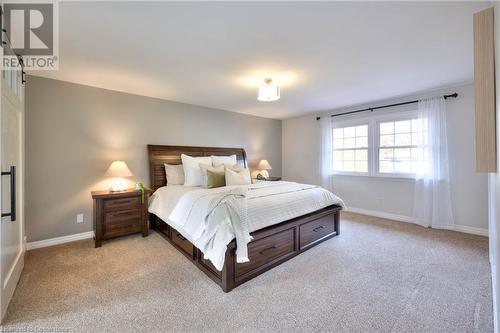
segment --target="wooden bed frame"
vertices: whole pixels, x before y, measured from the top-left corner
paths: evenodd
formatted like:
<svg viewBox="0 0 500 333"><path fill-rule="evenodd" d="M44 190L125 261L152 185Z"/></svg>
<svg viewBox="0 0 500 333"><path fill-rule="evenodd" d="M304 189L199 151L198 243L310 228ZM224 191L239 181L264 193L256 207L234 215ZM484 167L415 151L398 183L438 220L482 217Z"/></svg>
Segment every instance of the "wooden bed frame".
<svg viewBox="0 0 500 333"><path fill-rule="evenodd" d="M228 246L225 257L225 263L222 271L217 271L210 261L203 259L203 254L176 230L156 216L151 214L151 227L156 229L182 253L213 280L220 285L224 292L228 292L239 285L286 261L304 251L340 233L339 224L341 206L333 205L317 211L256 231L252 233L253 239L248 245L248 250L250 262L241 264L236 262L235 254L236 244L234 239ZM181 154L186 154L191 156L230 155L235 154L239 162L247 166L247 160L245 150L241 148L229 148L178 146L148 145L151 185L153 191L167 184L164 163L173 164L181 164Z"/></svg>

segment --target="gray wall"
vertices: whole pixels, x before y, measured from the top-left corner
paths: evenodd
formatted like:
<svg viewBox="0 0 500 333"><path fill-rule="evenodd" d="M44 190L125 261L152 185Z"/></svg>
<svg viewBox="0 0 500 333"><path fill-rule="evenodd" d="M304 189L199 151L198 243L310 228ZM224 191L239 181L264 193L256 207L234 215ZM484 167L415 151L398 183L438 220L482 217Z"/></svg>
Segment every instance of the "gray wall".
<svg viewBox="0 0 500 333"><path fill-rule="evenodd" d="M473 85L465 85L390 101L382 101L373 105L395 102L411 99L438 95L455 91L459 93L459 98L447 100L447 125L449 146L450 170L453 212L456 224L464 226L488 229L488 196L487 175L475 173L474 122L474 98ZM334 191L345 200L347 206L397 215L404 217L412 217L414 182L408 179L385 179L373 177L347 176L334 176ZM283 175L286 180L298 181L308 183L319 183L319 123L315 120L316 114L284 120L282 125L283 129ZM396 112L406 110L416 106L387 109L383 112ZM358 108L331 111L323 114L332 114Z"/></svg>
<svg viewBox="0 0 500 333"><path fill-rule="evenodd" d="M201 146L244 147L252 167L262 158L268 159L273 168L271 175L281 176L281 121L251 116L203 107L122 93L54 80L30 76L27 81L26 94L26 233L29 242L78 233L92 230L92 204L90 190L106 189L106 180L103 175L113 159L124 159L134 174L134 179L149 184L148 162L146 144L196 145ZM76 224L76 213L84 213L84 223Z"/></svg>

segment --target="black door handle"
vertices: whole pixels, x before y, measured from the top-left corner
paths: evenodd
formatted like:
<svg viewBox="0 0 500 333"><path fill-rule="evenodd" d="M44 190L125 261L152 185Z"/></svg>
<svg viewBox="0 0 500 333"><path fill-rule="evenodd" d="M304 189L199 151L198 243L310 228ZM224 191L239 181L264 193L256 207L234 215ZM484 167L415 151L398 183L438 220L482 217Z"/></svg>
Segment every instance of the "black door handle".
<svg viewBox="0 0 500 333"><path fill-rule="evenodd" d="M11 221L16 221L16 168L15 166L11 166L9 172L1 172L1 176L10 176L10 192L11 208L9 213L1 213L1 218L9 216Z"/></svg>

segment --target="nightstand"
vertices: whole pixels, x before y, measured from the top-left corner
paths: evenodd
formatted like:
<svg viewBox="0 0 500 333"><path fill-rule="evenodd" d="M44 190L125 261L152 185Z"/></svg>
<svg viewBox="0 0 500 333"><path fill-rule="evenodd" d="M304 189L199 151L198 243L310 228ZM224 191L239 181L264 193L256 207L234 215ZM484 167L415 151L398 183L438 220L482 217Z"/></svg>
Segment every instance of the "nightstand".
<svg viewBox="0 0 500 333"><path fill-rule="evenodd" d="M266 181L281 181L282 178L280 177L269 177L264 180Z"/></svg>
<svg viewBox="0 0 500 333"><path fill-rule="evenodd" d="M91 192L93 200L93 223L95 238L95 248L100 247L103 240L138 232L142 232L143 237L148 236L148 225L147 216L148 198L149 192L145 190L144 197L142 201L142 192L134 189L122 191L123 192L95 191Z"/></svg>
<svg viewBox="0 0 500 333"><path fill-rule="evenodd" d="M253 179L254 184L255 182L266 181L280 181L283 179L280 177L269 177L265 179L260 179L260 180L256 178Z"/></svg>

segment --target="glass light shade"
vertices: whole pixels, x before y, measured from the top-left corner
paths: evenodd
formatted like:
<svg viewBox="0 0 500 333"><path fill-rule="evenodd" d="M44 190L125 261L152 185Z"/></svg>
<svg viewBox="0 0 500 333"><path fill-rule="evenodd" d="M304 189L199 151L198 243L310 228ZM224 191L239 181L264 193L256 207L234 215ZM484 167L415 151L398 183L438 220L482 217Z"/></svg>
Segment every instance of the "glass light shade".
<svg viewBox="0 0 500 333"><path fill-rule="evenodd" d="M266 102L275 101L279 99L280 99L280 90L279 86L272 84L272 80L270 79L266 79L265 81L265 85L263 85L259 87L258 96L258 100Z"/></svg>
<svg viewBox="0 0 500 333"><path fill-rule="evenodd" d="M261 160L258 164L257 169L260 170L271 170L272 168L268 161L264 159L265 160Z"/></svg>

